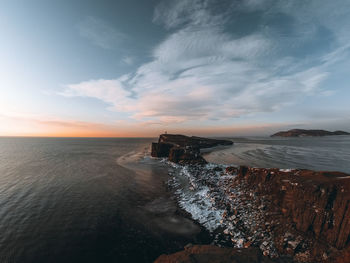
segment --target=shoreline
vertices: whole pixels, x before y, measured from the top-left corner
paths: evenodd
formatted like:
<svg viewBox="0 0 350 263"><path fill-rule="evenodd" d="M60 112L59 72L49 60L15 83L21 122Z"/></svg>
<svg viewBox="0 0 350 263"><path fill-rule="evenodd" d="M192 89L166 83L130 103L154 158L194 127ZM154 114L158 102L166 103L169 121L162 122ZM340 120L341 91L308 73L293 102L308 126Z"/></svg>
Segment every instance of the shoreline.
<svg viewBox="0 0 350 263"><path fill-rule="evenodd" d="M341 243L332 241L331 237L327 242L327 236L330 230L322 228L315 235L314 225L315 218L306 229L294 224L296 219L292 216L299 208L288 208L289 200L288 193L290 191L295 194L304 187L309 191L314 187L319 187L321 196L324 190L320 185L327 184L334 188L334 184L340 187L335 181L345 181L350 182L350 178L348 174L337 172L315 172L310 170L266 168L231 167L227 165L224 171L224 165L213 164L201 165L186 164L177 169L186 169L185 175L192 184L192 191L197 186L198 190L203 190L204 186L210 190L206 193L212 201L214 209L222 210L220 223L215 230L210 232L215 233L214 244L225 247L235 247L239 249L255 247L267 258L273 258L279 262L325 262L346 262L341 260L350 250L346 240ZM321 202L317 203L314 198L315 193L303 200L301 195L296 201L307 213L310 203L317 204L319 208L313 208L316 219L319 210L328 215L332 212L329 205L325 205ZM267 176L276 178L277 190L266 180ZM349 199L350 183L348 189L339 188L338 192L345 191L344 197ZM259 179L255 182L249 183L250 177L245 178L247 172ZM217 250L215 245L211 248L207 247L202 253L208 253L212 250ZM303 176L312 176L308 179L315 183L309 184L303 180ZM192 250L187 247L185 251L179 252L182 256ZM327 201L333 192L326 190ZM337 217L344 217L347 210L343 207L343 216L337 215ZM285 180L291 185L291 190L285 184ZM291 182L296 176L299 181ZM193 218L198 216L190 212ZM216 151L215 147L208 152ZM288 203L287 207L283 207L284 203ZM283 198L286 191L288 196ZM325 217L321 221L328 221ZM158 259L165 259L164 255ZM284 175L290 178L283 179ZM334 203L340 202L333 199ZM321 240L326 240L326 245ZM171 255L166 258L171 260ZM281 225L286 224L285 229ZM346 231L350 231L350 227L348 227ZM191 210L184 208L187 212ZM160 260L155 262L164 262Z"/></svg>
<svg viewBox="0 0 350 263"><path fill-rule="evenodd" d="M152 175L155 166L162 171L156 173L162 178L162 184L164 187L156 198L147 203L142 209L146 210L146 213L155 217L152 223L155 227L163 230L170 236L174 236L178 241L175 242L172 247L168 247L168 253L173 253L192 243L199 244L211 244L214 239L213 235L199 222L193 218L191 214L180 206L176 197L175 190L168 184L169 176L170 163L164 160L166 158L154 158L150 156L150 149L143 148L138 151L132 151L120 157L116 160L117 164L139 175L140 178L147 178ZM189 242L184 242L182 246L178 246L182 241L187 239ZM183 231L182 229L187 229L187 231Z"/></svg>
<svg viewBox="0 0 350 263"><path fill-rule="evenodd" d="M305 176L317 177L325 175L318 172L299 170L252 168L245 168L227 167L226 170L222 170L210 168L214 173L209 173L207 168L190 166L197 175L197 182L200 181L210 188L209 199L213 200L213 206L217 210L223 210L221 222L212 232L214 236L214 245L222 247L244 248L257 247L263 255L271 258L287 260L295 262L339 262L333 261L343 257L349 250L345 243L341 244L336 249L336 243L323 244L323 233L327 233L327 230L319 230L319 238L308 233L310 225L303 231L301 226L295 227L290 215L298 212L299 206L289 209L290 199L287 193L286 198L278 199L281 192L295 191L299 194L299 189L309 189L308 183L302 184L298 180L294 182L289 180L296 175ZM314 209L314 213L318 213L317 208L327 215L331 211L328 204L324 205L332 194L333 190L329 190ZM288 179L280 178L277 185L277 192L270 187L266 189L265 180L268 174L275 175L276 179L280 176L288 177ZM257 184L247 183L246 179L242 178L244 168L257 176ZM313 213L307 209L313 194L306 199L298 202L303 205L303 213L297 215L302 218L304 213ZM338 181L350 180L350 176L342 173L335 173L332 183ZM302 220L302 224L311 225L315 228L313 220L305 224L305 219L299 219L295 222ZM265 191L259 191L255 188L258 183ZM328 183L328 179L322 178L320 184ZM344 217L347 209L343 207L343 215L338 217ZM343 236L350 231L348 227ZM320 194L327 190L320 189ZM326 217L321 221L327 221ZM347 191L345 196L349 196Z"/></svg>

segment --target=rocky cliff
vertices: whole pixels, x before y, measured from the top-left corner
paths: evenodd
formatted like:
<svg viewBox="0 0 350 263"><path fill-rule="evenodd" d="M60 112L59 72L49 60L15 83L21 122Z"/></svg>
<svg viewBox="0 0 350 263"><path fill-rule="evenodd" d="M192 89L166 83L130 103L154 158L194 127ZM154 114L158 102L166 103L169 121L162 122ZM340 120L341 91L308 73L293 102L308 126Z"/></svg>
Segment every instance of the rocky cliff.
<svg viewBox="0 0 350 263"><path fill-rule="evenodd" d="M336 131L332 132L324 130L311 130L297 129L293 129L288 131L283 131L275 133L276 134L271 135L271 137L298 137L315 136L313 137L324 136L343 135L350 135L350 133L343 131Z"/></svg>
<svg viewBox="0 0 350 263"><path fill-rule="evenodd" d="M159 138L157 143L152 143L152 147L151 154L152 157L168 157L170 161L177 163L196 164L205 164L206 162L200 154L200 149L213 147L221 145L232 145L234 142L227 140L221 140L205 138L197 137L194 136L190 137L182 135L166 134L162 134Z"/></svg>
<svg viewBox="0 0 350 263"><path fill-rule="evenodd" d="M306 262L350 262L350 258L346 257L350 251L350 176L346 174L337 172L318 172L307 170L286 170L240 167L238 174L233 184L243 186L246 192L252 192L259 197L266 212L264 221L268 223L269 228L274 237L274 243L279 253L292 255L295 261Z"/></svg>
<svg viewBox="0 0 350 263"><path fill-rule="evenodd" d="M221 248L216 246L210 245L196 245L194 246L187 246L184 251L177 252L171 255L162 255L154 262L157 263L217 263L264 263L283 262L281 261L276 261L262 255L258 248L240 249Z"/></svg>
<svg viewBox="0 0 350 263"><path fill-rule="evenodd" d="M221 171L217 169L209 176L201 176L200 181L210 187L209 195L218 208L225 209L221 220L223 238L228 237L228 245L241 247L237 250L232 248L220 249L214 246L208 246L185 251L181 253L160 257L158 262L271 262L267 257L262 257L260 253L273 258L273 262L278 262L341 263L350 262L350 175L338 172L319 172L308 170L251 168L242 166L238 167L229 167ZM251 255L242 261L240 255ZM258 255L249 248L258 248ZM241 234L237 238L237 233Z"/></svg>

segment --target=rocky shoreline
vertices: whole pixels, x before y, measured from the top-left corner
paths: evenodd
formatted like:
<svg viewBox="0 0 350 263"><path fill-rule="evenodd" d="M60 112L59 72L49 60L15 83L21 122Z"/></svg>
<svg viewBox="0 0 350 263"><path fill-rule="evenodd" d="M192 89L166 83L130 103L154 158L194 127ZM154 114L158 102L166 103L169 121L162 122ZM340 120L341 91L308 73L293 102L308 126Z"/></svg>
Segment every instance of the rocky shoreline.
<svg viewBox="0 0 350 263"><path fill-rule="evenodd" d="M169 255L164 255L158 258L155 262L328 262L350 262L350 207L350 176L346 174L337 172L318 172L307 170L292 170L223 166L186 161L173 164L189 179L191 191L202 194L195 198L184 198L184 193L179 192L179 203L187 212L191 213L193 218L203 224L208 223L215 238L212 246L189 247L185 251ZM197 203L205 203L202 210L198 210ZM193 210L186 200L191 200L192 205L197 205ZM242 261L238 260L247 254L251 256ZM210 261L205 261L203 255L209 255ZM173 174L172 178L176 181L179 174ZM223 250L218 249L219 246L228 248ZM200 217L201 212L204 216Z"/></svg>

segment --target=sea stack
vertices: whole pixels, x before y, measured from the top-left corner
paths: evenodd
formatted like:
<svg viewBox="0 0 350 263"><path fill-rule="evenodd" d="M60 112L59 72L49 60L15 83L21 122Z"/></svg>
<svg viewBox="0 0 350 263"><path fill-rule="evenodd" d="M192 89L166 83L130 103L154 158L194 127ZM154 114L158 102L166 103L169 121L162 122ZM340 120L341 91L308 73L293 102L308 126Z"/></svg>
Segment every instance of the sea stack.
<svg viewBox="0 0 350 263"><path fill-rule="evenodd" d="M213 147L222 145L223 146L233 145L233 142L229 140L222 140L192 136L192 137L176 134L161 134L159 138L157 143L152 143L151 157L168 157L169 161L176 163L185 164L205 164L206 162L204 158L200 155L200 149Z"/></svg>

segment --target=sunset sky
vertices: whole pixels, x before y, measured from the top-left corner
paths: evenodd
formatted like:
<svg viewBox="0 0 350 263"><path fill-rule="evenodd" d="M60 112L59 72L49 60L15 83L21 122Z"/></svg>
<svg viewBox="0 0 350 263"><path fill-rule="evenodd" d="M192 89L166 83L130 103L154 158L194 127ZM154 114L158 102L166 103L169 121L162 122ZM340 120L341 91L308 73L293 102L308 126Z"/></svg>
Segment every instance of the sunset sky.
<svg viewBox="0 0 350 263"><path fill-rule="evenodd" d="M0 136L55 136L144 137L155 136L164 131L189 134L223 136L264 135L291 128L319 128L333 130L350 130L350 0L297 0L293 1L277 0L175 0L163 1L117 0L113 1L69 0L3 0L0 4Z"/></svg>

